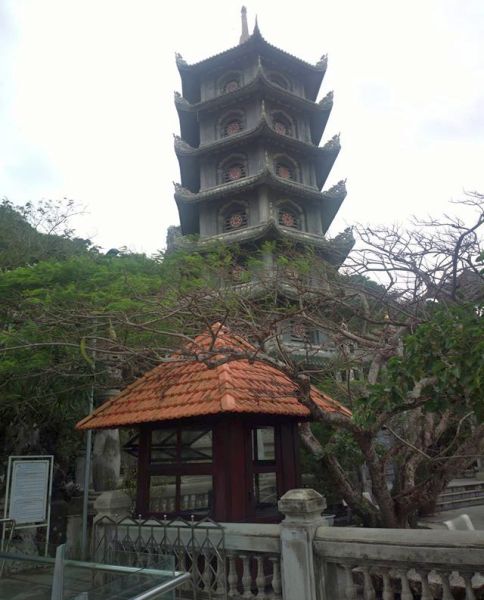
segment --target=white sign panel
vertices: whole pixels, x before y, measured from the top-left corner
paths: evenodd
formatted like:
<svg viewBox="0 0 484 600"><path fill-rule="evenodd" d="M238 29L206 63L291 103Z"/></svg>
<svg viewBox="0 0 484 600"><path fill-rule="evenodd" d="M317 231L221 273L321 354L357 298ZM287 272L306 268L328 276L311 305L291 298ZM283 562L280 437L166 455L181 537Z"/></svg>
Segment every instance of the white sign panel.
<svg viewBox="0 0 484 600"><path fill-rule="evenodd" d="M49 482L50 460L14 460L12 467L12 475L10 491L9 513L8 517L14 519L17 524L33 523L46 521L47 517L47 506L49 490Z"/></svg>

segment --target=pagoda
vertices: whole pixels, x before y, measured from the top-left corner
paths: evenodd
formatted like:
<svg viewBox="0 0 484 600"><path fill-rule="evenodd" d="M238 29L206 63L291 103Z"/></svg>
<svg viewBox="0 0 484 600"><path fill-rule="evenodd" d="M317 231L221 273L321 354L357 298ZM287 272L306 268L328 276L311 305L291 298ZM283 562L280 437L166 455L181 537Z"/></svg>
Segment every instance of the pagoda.
<svg viewBox="0 0 484 600"><path fill-rule="evenodd" d="M333 105L332 91L318 102L317 97L328 64L325 55L314 66L273 46L264 39L256 22L252 35L248 34L246 7L242 11L242 33L239 45L195 64L187 64L178 53L176 57L182 85L182 95L175 93L175 102L179 118L181 136L175 136L175 151L180 165L181 183L175 183L175 198L179 212L181 237L175 237L172 229L169 233L170 246L188 241L200 251L216 240L229 244L235 243L249 251L257 250L266 240L284 240L311 246L324 260L338 268L346 257L353 244L352 234L347 231L332 240L326 239L326 234L346 195L344 180L323 192L323 188L340 149L339 136L335 136L323 145L319 146Z"/></svg>

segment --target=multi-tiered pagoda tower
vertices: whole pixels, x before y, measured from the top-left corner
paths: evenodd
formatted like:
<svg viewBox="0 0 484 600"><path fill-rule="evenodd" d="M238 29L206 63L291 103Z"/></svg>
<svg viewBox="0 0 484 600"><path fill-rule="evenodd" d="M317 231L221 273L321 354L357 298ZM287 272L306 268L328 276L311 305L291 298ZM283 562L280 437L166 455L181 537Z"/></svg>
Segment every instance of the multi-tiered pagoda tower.
<svg viewBox="0 0 484 600"><path fill-rule="evenodd" d="M249 37L245 7L242 11L242 34L239 45L198 63L189 65L177 54L177 64L182 82L182 95L176 93L175 100L180 122L181 137L175 137L175 150L180 164L181 184L175 184L175 198L179 212L182 236L198 236L197 246L201 249L212 241L236 242L247 249L258 248L263 241L282 239L312 245L325 260L338 267L346 256L352 244L352 236L346 232L329 241L325 235L346 195L345 183L341 182L326 191L322 190L340 149L339 137L335 136L323 146L319 146L332 108L333 96L330 91L320 102L316 101L327 66L325 55L316 65L311 65L273 46L264 40L257 24Z"/></svg>

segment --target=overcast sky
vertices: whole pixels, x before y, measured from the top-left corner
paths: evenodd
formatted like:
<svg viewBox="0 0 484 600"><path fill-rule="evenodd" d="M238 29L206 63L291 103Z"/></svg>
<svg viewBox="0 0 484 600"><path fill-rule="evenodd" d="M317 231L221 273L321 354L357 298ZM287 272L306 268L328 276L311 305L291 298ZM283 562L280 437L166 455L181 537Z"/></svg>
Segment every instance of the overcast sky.
<svg viewBox="0 0 484 600"><path fill-rule="evenodd" d="M151 252L164 246L167 225L179 223L171 183L180 179L174 151L172 133L180 132L172 92L181 88L173 54L179 51L190 64L237 44L240 33L240 0L169 1L163 0L0 0L0 194L19 204L33 199L70 197L86 208L88 213L77 224L79 233L106 249L126 245L132 250ZM333 235L353 222L405 222L411 214L442 214L451 198L458 199L464 189L484 191L484 0L301 0L291 3L269 0L247 1L250 31L257 13L262 35L271 43L313 64L327 52L330 64L319 96L335 90L334 106L322 143L340 131L342 148L326 187L347 177L348 196L329 233Z"/></svg>

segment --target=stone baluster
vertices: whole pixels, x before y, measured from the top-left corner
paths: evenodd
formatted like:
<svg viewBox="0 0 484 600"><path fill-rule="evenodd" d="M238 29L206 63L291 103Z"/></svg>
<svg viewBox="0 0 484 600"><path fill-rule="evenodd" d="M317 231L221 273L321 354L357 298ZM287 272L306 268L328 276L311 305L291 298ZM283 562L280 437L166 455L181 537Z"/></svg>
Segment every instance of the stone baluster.
<svg viewBox="0 0 484 600"><path fill-rule="evenodd" d="M382 600L394 600L394 594L393 587L391 582L390 571L388 568L384 568L382 573L383 583L383 591Z"/></svg>
<svg viewBox="0 0 484 600"><path fill-rule="evenodd" d="M363 573L364 591L364 600L376 600L376 596L368 566L364 565L362 568Z"/></svg>
<svg viewBox="0 0 484 600"><path fill-rule="evenodd" d="M407 574L407 570L400 570L399 574L401 582L401 600L413 600L413 595L411 591Z"/></svg>
<svg viewBox="0 0 484 600"><path fill-rule="evenodd" d="M422 570L418 572L421 580L421 600L433 600L433 596L431 592L428 580L428 572Z"/></svg>
<svg viewBox="0 0 484 600"><path fill-rule="evenodd" d="M272 562L272 581L271 583L273 592L273 596L274 600L277 600L281 598L282 586L280 568L280 559L277 555L277 557L270 557L270 561Z"/></svg>
<svg viewBox="0 0 484 600"><path fill-rule="evenodd" d="M241 581L243 590L242 597L245 598L254 598L251 590L252 582L252 577L250 567L250 556L243 554L241 554L240 557L242 561L243 569Z"/></svg>
<svg viewBox="0 0 484 600"><path fill-rule="evenodd" d="M442 571L439 574L441 579L442 585L442 600L454 600L454 597L451 591L450 583L449 579L451 574L446 572Z"/></svg>
<svg viewBox="0 0 484 600"><path fill-rule="evenodd" d="M461 576L463 577L465 584L466 593L465 600L475 600L476 597L472 586L472 573L462 573Z"/></svg>
<svg viewBox="0 0 484 600"><path fill-rule="evenodd" d="M233 598L237 596L238 594L237 586L238 582L238 577L236 568L235 557L233 554L230 554L228 558L229 558L229 569L228 576L227 580L229 589L228 592L229 597Z"/></svg>
<svg viewBox="0 0 484 600"><path fill-rule="evenodd" d="M265 581L264 570L263 557L259 555L255 557L257 568L256 578L255 581L257 588L257 597L262 598L265 594Z"/></svg>
<svg viewBox="0 0 484 600"><path fill-rule="evenodd" d="M357 596L353 578L352 567L351 565L343 565L345 573L345 600L356 600Z"/></svg>

